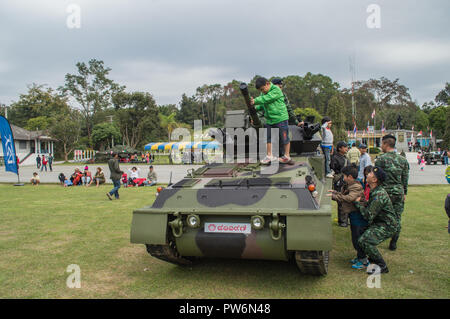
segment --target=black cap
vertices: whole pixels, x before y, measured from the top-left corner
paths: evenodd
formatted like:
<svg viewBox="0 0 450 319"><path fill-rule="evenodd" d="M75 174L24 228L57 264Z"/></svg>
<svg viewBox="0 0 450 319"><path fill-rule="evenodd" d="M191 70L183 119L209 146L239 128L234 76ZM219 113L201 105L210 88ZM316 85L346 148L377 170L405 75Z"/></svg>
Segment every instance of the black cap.
<svg viewBox="0 0 450 319"><path fill-rule="evenodd" d="M347 143L342 141L340 142L338 142L337 145L337 149L340 149L342 147L348 147Z"/></svg>
<svg viewBox="0 0 450 319"><path fill-rule="evenodd" d="M384 170L382 168L378 167L374 167L373 170L373 172L380 184L384 182L386 178L386 174Z"/></svg>
<svg viewBox="0 0 450 319"><path fill-rule="evenodd" d="M321 120L322 125L327 122L330 122L331 120L331 118L327 116L326 116L322 118L322 122Z"/></svg>
<svg viewBox="0 0 450 319"><path fill-rule="evenodd" d="M153 164L152 166L151 164L149 168L153 168Z"/></svg>
<svg viewBox="0 0 450 319"><path fill-rule="evenodd" d="M396 141L396 137L390 134L386 135L385 134L382 138L382 141L387 140L385 139L391 138L395 140L393 141Z"/></svg>
<svg viewBox="0 0 450 319"><path fill-rule="evenodd" d="M277 85L283 84L283 80L280 78L275 78L271 80L272 84Z"/></svg>
<svg viewBox="0 0 450 319"><path fill-rule="evenodd" d="M362 143L361 143L358 148L361 149L367 149L367 145L366 145Z"/></svg>

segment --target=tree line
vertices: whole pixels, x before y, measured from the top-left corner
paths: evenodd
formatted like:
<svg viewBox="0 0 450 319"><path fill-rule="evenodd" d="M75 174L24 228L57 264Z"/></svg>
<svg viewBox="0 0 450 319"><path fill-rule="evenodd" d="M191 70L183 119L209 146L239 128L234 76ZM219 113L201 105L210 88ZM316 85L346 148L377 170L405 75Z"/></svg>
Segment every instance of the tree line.
<svg viewBox="0 0 450 319"><path fill-rule="evenodd" d="M150 92L127 92L126 87L115 82L109 78L110 68L106 67L103 61L92 59L88 63L80 62L76 64L77 70L76 74L66 74L64 85L54 89L44 85L33 84L28 86L28 93L20 95L19 99L11 104L8 109L8 117L11 123L29 130L47 130L50 135L58 140L56 155L67 160L73 150L79 148L91 148L102 151L115 143L141 149L147 142L168 140L172 130L178 127L192 128L194 120L202 120L204 127L220 127L224 125L226 111L246 108L238 87L241 81L233 80L225 85L215 84L206 84L197 88L192 96L182 94L179 104L158 105ZM352 131L355 124L359 130L364 129L369 121L372 126L371 113L376 110L375 129L380 129L383 121L386 129L396 129L397 116L401 115L404 129L422 130L425 134L431 130L436 137L444 139L444 144L450 148L450 84L446 83L435 99L420 106L412 100L409 89L400 83L399 79L391 80L384 78L355 82L353 88L342 88L327 75L308 73L303 76L293 75L283 78L284 86L283 90L293 107L295 113L303 117L314 115L318 121L326 115L333 119L335 140L346 140L348 131ZM252 97L260 95L254 85L257 75L249 83L249 90ZM352 96L356 107L356 112L352 115Z"/></svg>

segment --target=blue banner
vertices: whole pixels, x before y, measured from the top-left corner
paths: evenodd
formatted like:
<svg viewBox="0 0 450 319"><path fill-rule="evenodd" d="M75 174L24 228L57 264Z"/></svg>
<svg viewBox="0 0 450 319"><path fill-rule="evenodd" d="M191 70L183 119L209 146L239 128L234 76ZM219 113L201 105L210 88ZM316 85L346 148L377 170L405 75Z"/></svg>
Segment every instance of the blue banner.
<svg viewBox="0 0 450 319"><path fill-rule="evenodd" d="M6 171L9 171L18 174L17 158L16 157L15 146L12 131L9 123L7 119L0 115L0 135L2 143L3 149L3 154Z"/></svg>

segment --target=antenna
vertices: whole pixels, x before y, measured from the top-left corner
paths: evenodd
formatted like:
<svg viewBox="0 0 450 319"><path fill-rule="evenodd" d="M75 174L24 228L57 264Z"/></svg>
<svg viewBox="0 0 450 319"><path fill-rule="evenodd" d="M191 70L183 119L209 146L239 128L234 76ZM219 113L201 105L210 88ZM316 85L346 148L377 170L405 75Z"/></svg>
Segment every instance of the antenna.
<svg viewBox="0 0 450 319"><path fill-rule="evenodd" d="M172 170L170 173L170 177L168 187L172 185L173 184L172 181Z"/></svg>
<svg viewBox="0 0 450 319"><path fill-rule="evenodd" d="M353 55L349 57L349 67L351 76L352 94L352 112L353 122L357 121L356 120L356 106L354 96L354 84L356 76L355 64L355 54L353 54Z"/></svg>

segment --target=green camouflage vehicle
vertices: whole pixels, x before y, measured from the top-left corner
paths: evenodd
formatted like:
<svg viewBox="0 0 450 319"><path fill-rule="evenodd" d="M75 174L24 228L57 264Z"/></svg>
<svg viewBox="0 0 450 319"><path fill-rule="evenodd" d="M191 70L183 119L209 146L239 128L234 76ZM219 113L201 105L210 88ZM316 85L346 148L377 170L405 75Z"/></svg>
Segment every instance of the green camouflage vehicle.
<svg viewBox="0 0 450 319"><path fill-rule="evenodd" d="M424 153L424 160L425 160L427 165L431 165L431 163L435 164L435 165L439 162L441 162L444 166L445 164L445 162L441 152L436 151L434 152L428 152Z"/></svg>
<svg viewBox="0 0 450 319"><path fill-rule="evenodd" d="M331 179L325 179L323 156L316 152L321 140L317 133L321 126L305 123L304 128L290 125L291 150L292 164L281 164L272 174L264 174L264 170L268 168L257 163L236 163L210 164L195 170L190 170L184 179L161 190L152 206L136 209L133 213L131 232L131 243L146 244L147 250L152 256L171 263L182 265L189 265L200 257L229 258L294 261L303 274L324 275L328 272L329 252L332 247L331 212L331 199L325 195L331 187ZM250 124L249 117L242 111L229 111L226 118L225 130L237 128L248 128ZM246 141L246 155L250 151ZM224 143L224 151L231 145ZM240 145L236 142L231 144L236 148Z"/></svg>

